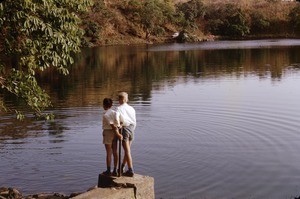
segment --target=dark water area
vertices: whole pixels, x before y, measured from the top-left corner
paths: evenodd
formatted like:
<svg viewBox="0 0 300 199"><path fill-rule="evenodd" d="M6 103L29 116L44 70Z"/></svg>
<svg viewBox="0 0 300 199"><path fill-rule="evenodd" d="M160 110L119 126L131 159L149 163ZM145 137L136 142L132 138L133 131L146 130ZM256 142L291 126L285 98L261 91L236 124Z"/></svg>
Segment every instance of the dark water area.
<svg viewBox="0 0 300 199"><path fill-rule="evenodd" d="M70 76L62 76L53 71L48 71L38 76L44 88L51 96L54 106L48 110L56 115L56 120L47 122L28 119L24 121L17 121L14 115L0 112L0 186L16 187L26 194L41 192L62 192L67 193L83 191L97 184L98 174L105 170L105 149L102 143L101 129L102 101L104 97L112 97L117 106L116 96L120 90L129 92L130 104L136 109L138 125L132 149L135 171L137 173L154 177L156 198L171 199L248 199L289 199L300 195L300 86L300 40L285 40L226 41L204 42L193 44L177 44L138 46L113 46L84 49L82 53L76 57L76 64L70 68ZM5 103L26 110L24 104L11 97L5 97Z"/></svg>

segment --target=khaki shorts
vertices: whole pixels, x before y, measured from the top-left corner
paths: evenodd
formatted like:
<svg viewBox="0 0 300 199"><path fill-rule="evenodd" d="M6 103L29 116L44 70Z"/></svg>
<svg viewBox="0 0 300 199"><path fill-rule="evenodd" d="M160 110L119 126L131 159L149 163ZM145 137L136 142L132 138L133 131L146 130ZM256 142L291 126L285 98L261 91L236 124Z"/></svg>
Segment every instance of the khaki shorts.
<svg viewBox="0 0 300 199"><path fill-rule="evenodd" d="M111 129L104 129L103 132L103 144L112 144L113 140L114 140L115 134L113 130Z"/></svg>

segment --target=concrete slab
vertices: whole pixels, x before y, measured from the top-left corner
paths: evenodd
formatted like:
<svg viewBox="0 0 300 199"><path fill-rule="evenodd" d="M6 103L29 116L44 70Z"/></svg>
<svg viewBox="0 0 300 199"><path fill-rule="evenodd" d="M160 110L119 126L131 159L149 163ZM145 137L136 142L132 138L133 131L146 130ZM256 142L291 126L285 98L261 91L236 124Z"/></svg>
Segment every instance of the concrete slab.
<svg viewBox="0 0 300 199"><path fill-rule="evenodd" d="M117 177L107 176L100 174L98 181L98 187L74 197L72 199L132 199L155 199L154 184L154 178L152 177L135 174L134 177L124 177L126 176Z"/></svg>

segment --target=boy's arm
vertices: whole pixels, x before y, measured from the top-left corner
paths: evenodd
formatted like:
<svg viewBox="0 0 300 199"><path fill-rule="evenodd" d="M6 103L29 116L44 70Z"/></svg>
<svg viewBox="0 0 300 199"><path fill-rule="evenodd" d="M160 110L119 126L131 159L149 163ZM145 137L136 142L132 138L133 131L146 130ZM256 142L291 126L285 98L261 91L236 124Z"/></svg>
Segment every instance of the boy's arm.
<svg viewBox="0 0 300 199"><path fill-rule="evenodd" d="M121 133L120 135L119 128L117 128L114 124L110 124L110 125L118 138L121 140L123 139L123 137Z"/></svg>
<svg viewBox="0 0 300 199"><path fill-rule="evenodd" d="M117 127L121 127L122 123L121 121L121 117L119 112L116 112L115 119L115 120Z"/></svg>

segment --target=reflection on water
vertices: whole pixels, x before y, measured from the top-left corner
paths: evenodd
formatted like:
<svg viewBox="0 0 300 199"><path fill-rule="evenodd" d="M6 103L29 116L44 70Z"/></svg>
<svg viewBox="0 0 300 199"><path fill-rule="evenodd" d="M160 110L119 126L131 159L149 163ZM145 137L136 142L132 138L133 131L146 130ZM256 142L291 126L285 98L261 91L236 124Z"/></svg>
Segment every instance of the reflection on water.
<svg viewBox="0 0 300 199"><path fill-rule="evenodd" d="M48 71L40 75L40 80L53 99L54 107L50 110L56 114L56 121L47 122L32 120L18 121L11 115L1 112L0 133L0 186L16 186L26 193L49 191L69 193L83 191L97 183L97 174L105 169L105 151L102 145L101 128L102 101L105 96L115 98L119 90L126 90L129 94L131 103L137 111L138 126L135 141L133 145L133 153L136 173L155 177L156 198L265 198L280 199L300 195L299 176L300 157L298 156L300 136L299 132L300 122L299 90L300 76L300 48L298 40L261 41L217 42L207 42L196 44L176 44L152 46L115 46L86 49L76 58L76 64L70 68L70 76L61 76L52 71ZM22 103L11 97L6 97L6 103L25 109Z"/></svg>
<svg viewBox="0 0 300 199"><path fill-rule="evenodd" d="M196 81L206 78L216 79L225 75L244 76L251 74L255 74L262 78L266 78L270 76L275 81L280 80L282 74L288 67L295 68L299 67L299 47L254 48L248 49L243 49L243 43L239 43L241 48L235 49L220 49L177 51L170 51L151 51L156 47L150 46L145 48L140 46L132 47L122 46L87 49L78 57L77 64L71 70L71 76L63 77L53 73L43 75L43 80L54 97L59 100L59 104L63 103L81 106L91 105L95 102L100 103L103 96L116 96L117 91L121 88L130 92L134 99L148 100L151 96L151 91L154 89L158 90L165 85L160 83L166 81L170 87L175 84L178 77L184 77L184 79L188 79L192 78ZM218 43L214 45L218 48Z"/></svg>

